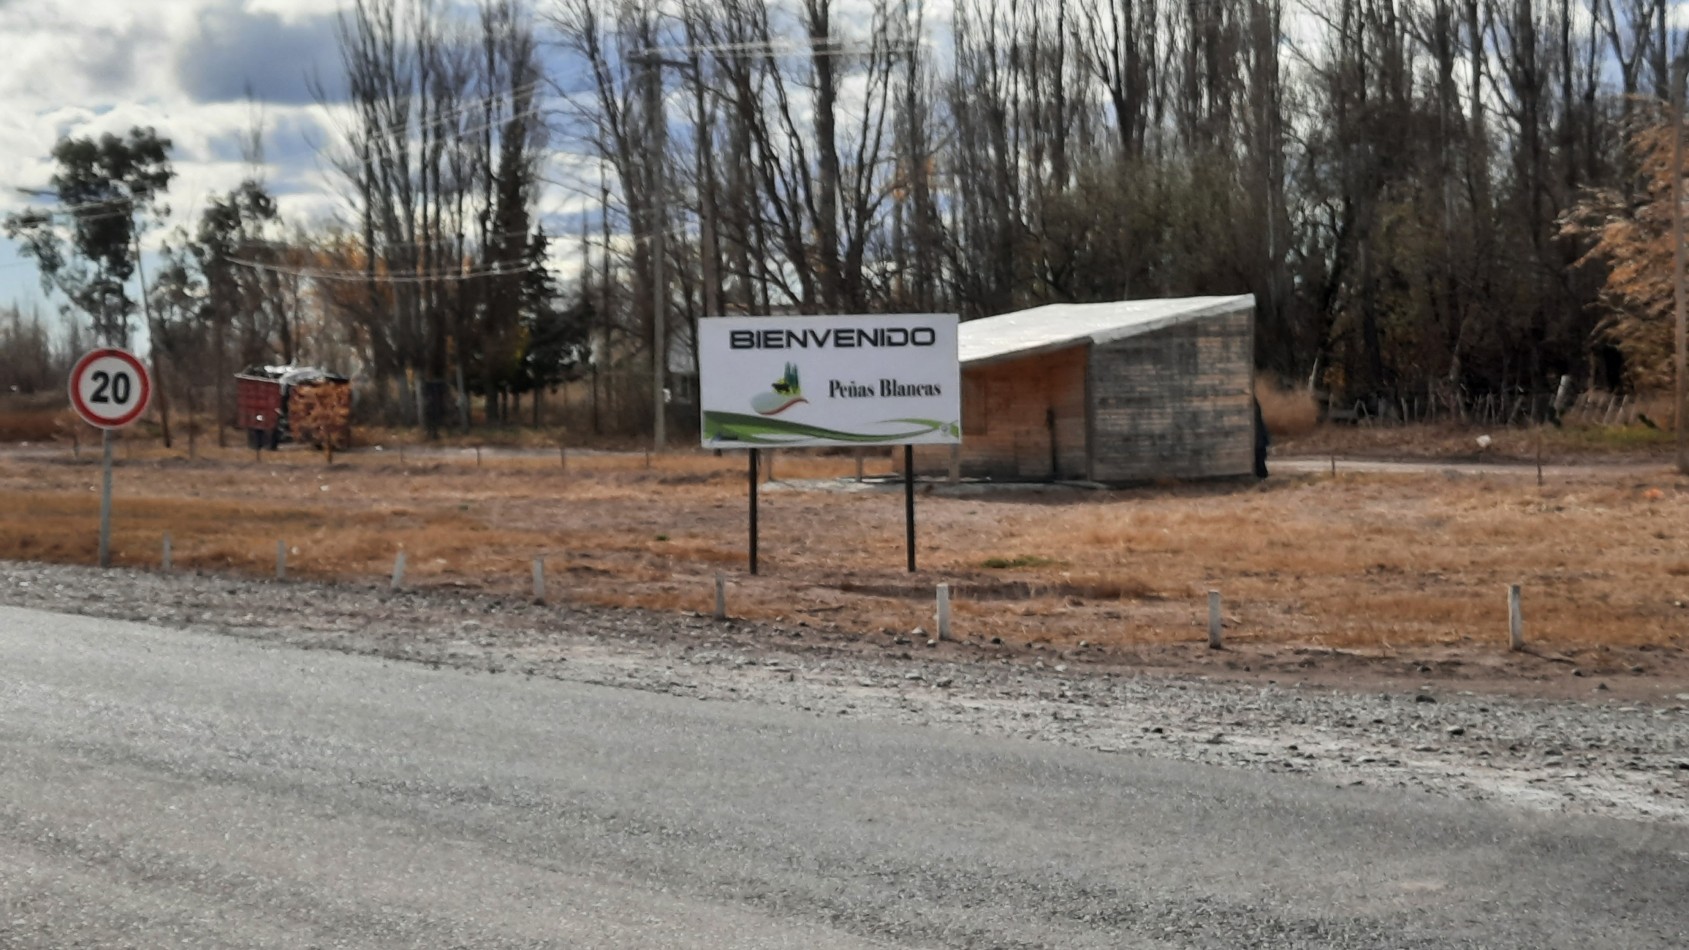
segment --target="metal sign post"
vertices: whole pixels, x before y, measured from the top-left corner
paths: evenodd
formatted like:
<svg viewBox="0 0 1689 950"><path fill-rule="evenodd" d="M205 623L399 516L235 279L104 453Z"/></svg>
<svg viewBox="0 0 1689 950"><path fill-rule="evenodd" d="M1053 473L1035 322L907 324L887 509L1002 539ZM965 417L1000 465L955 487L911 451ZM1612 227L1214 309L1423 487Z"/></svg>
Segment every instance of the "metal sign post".
<svg viewBox="0 0 1689 950"><path fill-rule="evenodd" d="M106 428L102 433L102 489L99 522L98 563L101 568L110 567L110 545L112 500L113 436L112 430Z"/></svg>
<svg viewBox="0 0 1689 950"><path fill-rule="evenodd" d="M758 574L758 497L759 493L758 474L759 450L753 448L749 452L749 572L753 575Z"/></svg>
<svg viewBox="0 0 1689 950"><path fill-rule="evenodd" d="M907 570L912 573L916 571L916 531L914 475L914 450L912 445L904 445L904 451Z"/></svg>
<svg viewBox="0 0 1689 950"><path fill-rule="evenodd" d="M150 402L152 383L144 363L128 351L115 348L102 348L85 353L73 367L69 379L69 391L72 407L85 422L103 430L102 447L102 490L99 527L98 562L101 567L110 567L111 510L112 506L113 431L129 426L139 419Z"/></svg>

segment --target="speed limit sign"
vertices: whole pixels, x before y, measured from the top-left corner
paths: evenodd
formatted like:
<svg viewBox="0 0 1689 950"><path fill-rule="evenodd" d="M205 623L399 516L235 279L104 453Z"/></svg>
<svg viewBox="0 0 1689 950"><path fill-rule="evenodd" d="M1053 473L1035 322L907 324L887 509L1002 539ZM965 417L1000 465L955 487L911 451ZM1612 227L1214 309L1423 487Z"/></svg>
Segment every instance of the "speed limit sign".
<svg viewBox="0 0 1689 950"><path fill-rule="evenodd" d="M77 361L70 375L69 386L71 404L80 417L90 425L105 429L118 429L130 425L142 415L150 400L152 385L148 372L141 360L126 350L115 348L103 348L88 352Z"/></svg>

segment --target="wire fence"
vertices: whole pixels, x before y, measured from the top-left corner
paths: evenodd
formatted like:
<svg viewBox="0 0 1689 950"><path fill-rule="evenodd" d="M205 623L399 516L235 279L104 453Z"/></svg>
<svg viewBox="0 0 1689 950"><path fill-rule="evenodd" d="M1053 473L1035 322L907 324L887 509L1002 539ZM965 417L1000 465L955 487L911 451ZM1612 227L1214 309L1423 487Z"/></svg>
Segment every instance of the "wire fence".
<svg viewBox="0 0 1689 950"><path fill-rule="evenodd" d="M1591 389L1573 394L1561 393L1498 392L1376 397L1352 400L1324 400L1322 418L1325 422L1366 426L1392 426L1449 423L1503 427L1548 423L1597 427L1619 427L1641 425L1653 428L1670 427L1672 416L1667 398Z"/></svg>

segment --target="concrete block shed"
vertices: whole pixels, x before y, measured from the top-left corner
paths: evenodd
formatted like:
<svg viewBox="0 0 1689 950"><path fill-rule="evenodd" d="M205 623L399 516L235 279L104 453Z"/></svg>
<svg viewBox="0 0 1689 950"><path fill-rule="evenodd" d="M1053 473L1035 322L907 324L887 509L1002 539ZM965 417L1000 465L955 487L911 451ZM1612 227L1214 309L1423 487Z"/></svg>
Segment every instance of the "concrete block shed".
<svg viewBox="0 0 1689 950"><path fill-rule="evenodd" d="M915 467L920 474L939 475L957 469L961 476L1014 480L1081 479L1104 483L1245 476L1253 472L1253 295L1046 306L962 323L958 348L962 365L962 447L917 446Z"/></svg>

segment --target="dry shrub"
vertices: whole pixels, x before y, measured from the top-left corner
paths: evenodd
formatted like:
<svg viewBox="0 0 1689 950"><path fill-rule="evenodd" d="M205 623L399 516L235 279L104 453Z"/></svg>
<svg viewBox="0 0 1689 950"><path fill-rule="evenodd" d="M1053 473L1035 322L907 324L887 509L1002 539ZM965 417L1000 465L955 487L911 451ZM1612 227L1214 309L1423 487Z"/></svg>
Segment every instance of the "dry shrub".
<svg viewBox="0 0 1689 950"><path fill-rule="evenodd" d="M1271 435L1277 438L1303 436L1317 427L1319 419L1319 405L1312 391L1304 387L1286 388L1270 380L1258 378L1256 384L1256 398L1260 405L1264 421Z"/></svg>
<svg viewBox="0 0 1689 950"><path fill-rule="evenodd" d="M71 417L66 395L60 392L23 395L10 393L0 399L0 442L33 442L50 441L66 433L70 425L77 424Z"/></svg>
<svg viewBox="0 0 1689 950"><path fill-rule="evenodd" d="M0 409L0 442L39 442L52 440L62 431L60 413L52 410Z"/></svg>
<svg viewBox="0 0 1689 950"><path fill-rule="evenodd" d="M348 384L331 381L322 381L295 386L290 401L294 436L314 448L323 448L327 460L332 462L334 450L350 448L351 389Z"/></svg>
<svg viewBox="0 0 1689 950"><path fill-rule="evenodd" d="M1157 587L1135 576L1119 576L1094 573L1076 576L1066 586L1067 592L1086 599L1105 600L1125 600L1130 601L1151 599L1161 597L1162 593Z"/></svg>

